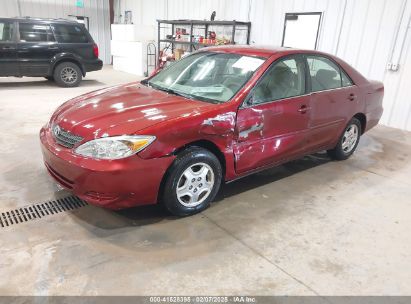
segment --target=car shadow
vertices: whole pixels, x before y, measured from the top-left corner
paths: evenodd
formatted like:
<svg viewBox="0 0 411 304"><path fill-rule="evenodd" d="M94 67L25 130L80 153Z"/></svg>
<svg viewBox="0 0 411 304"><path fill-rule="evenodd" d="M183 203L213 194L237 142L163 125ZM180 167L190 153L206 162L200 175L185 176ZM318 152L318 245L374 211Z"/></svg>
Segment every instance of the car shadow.
<svg viewBox="0 0 411 304"><path fill-rule="evenodd" d="M222 187L214 201L217 202L232 196L241 194L242 193L280 180L309 169L322 165L331 161L327 154L325 152L321 152L303 157L303 158L296 160L252 174L229 183L221 185Z"/></svg>
<svg viewBox="0 0 411 304"><path fill-rule="evenodd" d="M61 89L55 82L44 79L39 78L39 80L30 80L26 81L22 80L14 81L1 81L0 79L0 89L12 89L17 88L15 89L25 88L23 89L29 88L31 89L36 88L40 89L47 88L52 88ZM101 86L106 84L99 81L91 79L83 79L81 83L80 82L80 87L88 87Z"/></svg>
<svg viewBox="0 0 411 304"><path fill-rule="evenodd" d="M113 211L91 206L75 213L75 216L87 223L102 229L113 229L136 226L143 226L153 224L165 220L172 220L179 219L179 217L173 216L168 213L162 205L157 204L155 205L143 206L130 208L118 211ZM327 163L331 161L325 153L317 153L294 161L250 175L227 184L223 184L221 189L214 202L216 203L232 196L238 195L242 193L261 186L272 183L301 172ZM210 208L214 208L212 203Z"/></svg>

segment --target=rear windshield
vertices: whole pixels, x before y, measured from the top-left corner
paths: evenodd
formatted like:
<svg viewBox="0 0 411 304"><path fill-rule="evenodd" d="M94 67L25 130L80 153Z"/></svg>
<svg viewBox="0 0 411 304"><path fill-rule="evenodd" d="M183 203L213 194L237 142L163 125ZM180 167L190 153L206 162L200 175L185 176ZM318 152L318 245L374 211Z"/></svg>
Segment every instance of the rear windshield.
<svg viewBox="0 0 411 304"><path fill-rule="evenodd" d="M79 25L54 24L52 27L56 38L59 43L88 43L89 39L87 34L83 26Z"/></svg>

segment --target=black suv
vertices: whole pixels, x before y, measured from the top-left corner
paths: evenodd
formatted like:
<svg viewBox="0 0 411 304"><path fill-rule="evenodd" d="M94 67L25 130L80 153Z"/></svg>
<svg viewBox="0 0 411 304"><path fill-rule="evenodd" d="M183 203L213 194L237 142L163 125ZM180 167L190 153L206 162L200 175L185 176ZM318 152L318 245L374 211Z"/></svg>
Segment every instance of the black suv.
<svg viewBox="0 0 411 304"><path fill-rule="evenodd" d="M74 21L70 21L61 19L54 19L50 20L29 18L0 18L0 76L13 76L20 77L24 76L37 77L44 77L50 80L54 80L59 86L66 87L73 87L78 86L86 72L94 71L102 69L103 62L98 59L98 48L93 39L85 27L81 24Z"/></svg>

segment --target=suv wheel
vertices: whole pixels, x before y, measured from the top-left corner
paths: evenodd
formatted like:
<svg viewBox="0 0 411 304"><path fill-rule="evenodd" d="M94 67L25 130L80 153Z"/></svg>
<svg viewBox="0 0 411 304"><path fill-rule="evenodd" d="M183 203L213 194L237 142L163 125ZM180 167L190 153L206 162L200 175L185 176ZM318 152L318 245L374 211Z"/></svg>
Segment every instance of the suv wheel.
<svg viewBox="0 0 411 304"><path fill-rule="evenodd" d="M207 208L218 192L222 179L222 170L220 162L214 154L207 150L197 147L192 147L180 153L171 166L164 185L164 190L162 194L162 202L171 213L178 216L182 216L191 215L201 211Z"/></svg>
<svg viewBox="0 0 411 304"><path fill-rule="evenodd" d="M64 62L60 64L55 68L55 69L53 78L57 84L58 85L62 87L77 87L81 81L82 79L82 74L81 70L78 65L75 64L70 62Z"/></svg>

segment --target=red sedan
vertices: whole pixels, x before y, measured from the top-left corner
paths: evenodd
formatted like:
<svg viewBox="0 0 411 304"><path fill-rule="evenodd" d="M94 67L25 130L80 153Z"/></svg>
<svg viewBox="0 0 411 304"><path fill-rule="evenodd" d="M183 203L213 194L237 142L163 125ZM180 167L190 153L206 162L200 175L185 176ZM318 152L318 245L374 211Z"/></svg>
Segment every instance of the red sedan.
<svg viewBox="0 0 411 304"><path fill-rule="evenodd" d="M223 181L229 181L322 150L327 150L331 158L339 160L347 159L355 150L362 134L377 124L382 114L383 83L368 80L342 60L326 53L281 48L275 49L236 46L207 48L186 57L146 80L95 91L70 100L59 107L40 133L45 164L50 174L60 184L91 204L114 209L162 202L171 213L178 215L189 215L205 209L215 197Z"/></svg>

